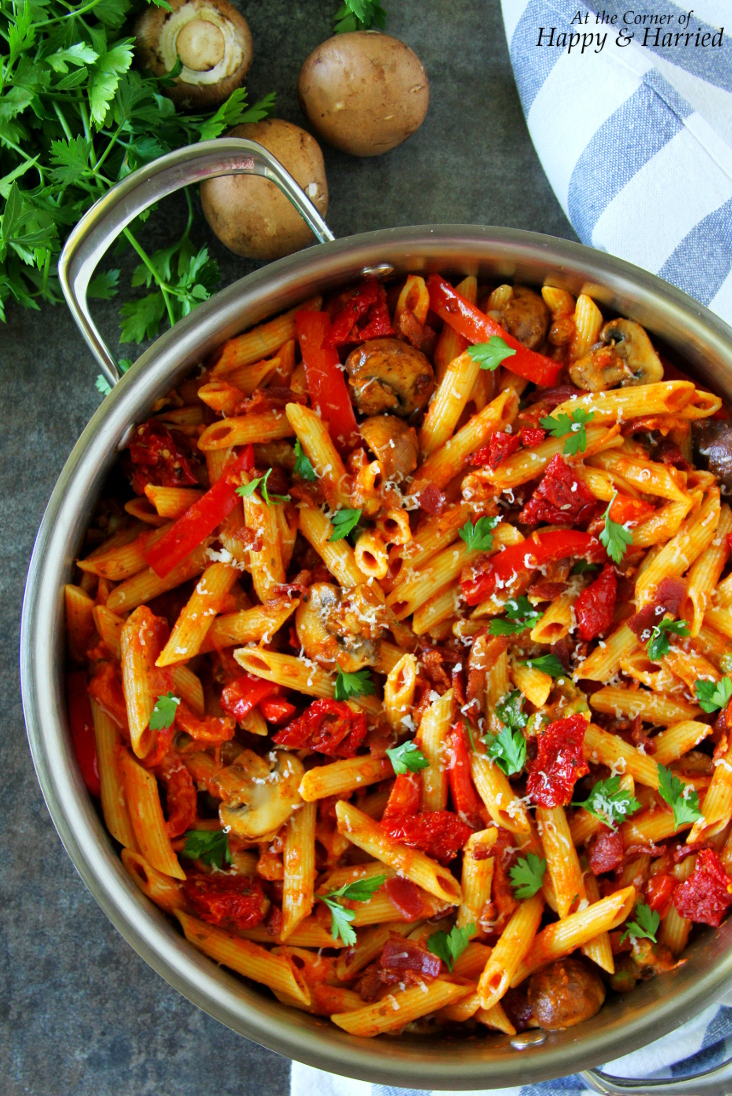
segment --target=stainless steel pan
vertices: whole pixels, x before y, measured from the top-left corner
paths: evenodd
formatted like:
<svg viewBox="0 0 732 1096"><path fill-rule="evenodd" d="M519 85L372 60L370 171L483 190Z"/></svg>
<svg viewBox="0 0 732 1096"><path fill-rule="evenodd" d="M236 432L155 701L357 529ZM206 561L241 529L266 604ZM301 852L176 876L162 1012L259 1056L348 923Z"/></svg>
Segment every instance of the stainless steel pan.
<svg viewBox="0 0 732 1096"><path fill-rule="evenodd" d="M144 899L129 879L79 775L70 744L63 685L64 647L62 593L97 496L132 425L148 416L152 404L223 340L312 295L352 281L366 272L439 272L541 284L546 280L576 292L586 289L603 308L636 319L694 366L698 376L732 398L732 330L688 296L625 262L570 242L514 230L476 226L429 226L377 231L335 241L314 207L276 160L253 142L224 138L170 154L125 179L91 209L70 236L58 267L67 301L91 349L114 388L90 422L68 460L53 493L36 540L24 600L21 646L23 704L33 759L50 814L73 863L104 911L137 952L164 978L204 1010L243 1035L285 1055L337 1073L410 1088L463 1090L533 1083L597 1066L663 1035L698 1013L732 985L732 918L718 931L705 932L689 949L687 962L675 971L641 985L625 999L614 998L593 1020L562 1033L528 1032L513 1039L492 1034L464 1041L443 1037L358 1040L318 1018L288 1008L214 964L188 944L168 918ZM90 319L85 295L94 267L125 224L154 201L184 185L226 173L255 173L274 180L300 211L322 244L272 264L223 290L155 342L120 381L113 357ZM587 1071L586 1084L599 1092L729 1093L732 1075L726 1064L691 1082L621 1082Z"/></svg>

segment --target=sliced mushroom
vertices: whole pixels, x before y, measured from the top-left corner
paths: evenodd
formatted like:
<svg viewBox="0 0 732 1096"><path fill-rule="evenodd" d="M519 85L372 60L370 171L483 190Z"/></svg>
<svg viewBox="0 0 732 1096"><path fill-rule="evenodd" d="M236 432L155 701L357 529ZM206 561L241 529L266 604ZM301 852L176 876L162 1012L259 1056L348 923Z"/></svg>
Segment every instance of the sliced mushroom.
<svg viewBox="0 0 732 1096"><path fill-rule="evenodd" d="M252 36L247 22L228 0L170 0L170 10L149 5L134 25L138 63L158 76L164 76L174 68L179 57L183 68L172 86L160 88L180 107L190 109L208 108L224 102L234 90L242 85L252 61Z"/></svg>
<svg viewBox="0 0 732 1096"><path fill-rule="evenodd" d="M572 364L569 369L572 380L580 388L586 391L602 391L619 385L623 386L656 383L663 379L663 366L644 328L636 322L620 318L606 323L600 331L599 344L585 356Z"/></svg>
<svg viewBox="0 0 732 1096"><path fill-rule="evenodd" d="M330 583L315 583L309 589L306 597L296 611L295 624L298 637L306 656L324 666L331 668L336 665L345 672L351 673L375 662L378 652L375 640L386 630L388 613L380 586L364 584L342 590Z"/></svg>
<svg viewBox="0 0 732 1096"><path fill-rule="evenodd" d="M692 434L695 460L701 467L705 467L714 474L728 492L732 491L732 421L707 419L692 422Z"/></svg>
<svg viewBox="0 0 732 1096"><path fill-rule="evenodd" d="M381 474L384 479L399 482L416 469L418 463L419 449L416 431L394 415L385 414L368 418L361 424L360 431L363 438L378 460L381 468Z"/></svg>
<svg viewBox="0 0 732 1096"><path fill-rule="evenodd" d="M434 376L431 364L422 352L394 338L382 338L368 341L352 351L345 363L352 397L358 410L365 415L377 415L386 412L405 417L425 407L434 388Z"/></svg>
<svg viewBox="0 0 732 1096"><path fill-rule="evenodd" d="M525 286L515 284L512 295L503 306L503 323L506 329L511 335L530 349L537 349L545 340L550 320L550 311L541 296L533 290Z"/></svg>
<svg viewBox="0 0 732 1096"><path fill-rule="evenodd" d="M233 764L221 770L216 777L216 788L222 799L219 809L219 816L225 827L237 835L252 840L264 840L274 836L302 801L298 788L304 772L304 766L295 755L285 751L272 752L264 759L250 750L243 750Z"/></svg>

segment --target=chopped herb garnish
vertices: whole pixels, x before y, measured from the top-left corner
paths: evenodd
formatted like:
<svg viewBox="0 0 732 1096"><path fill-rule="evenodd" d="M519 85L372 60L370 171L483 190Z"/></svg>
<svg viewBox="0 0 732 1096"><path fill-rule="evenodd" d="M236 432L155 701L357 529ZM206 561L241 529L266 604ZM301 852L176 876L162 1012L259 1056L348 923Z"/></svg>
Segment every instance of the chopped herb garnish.
<svg viewBox="0 0 732 1096"><path fill-rule="evenodd" d="M484 369L493 371L498 368L502 361L516 354L516 350L509 347L502 337L494 335L490 337L487 343L478 343L468 348L467 354Z"/></svg>
<svg viewBox="0 0 732 1096"><path fill-rule="evenodd" d="M459 536L465 543L470 551L489 551L493 544L493 531L500 520L499 516L491 517L483 516L476 523L467 522L459 531Z"/></svg>
<svg viewBox="0 0 732 1096"><path fill-rule="evenodd" d="M232 859L227 834L221 830L207 831L192 830L185 833L185 845L182 855L187 858L200 861L205 864L222 869L225 863L231 865Z"/></svg>
<svg viewBox="0 0 732 1096"><path fill-rule="evenodd" d="M253 479L247 484L236 488L236 493L243 498L248 498L253 496L254 492L258 489L264 503L268 506L272 505L273 500L280 502L290 501L290 495L285 495L269 494L267 484L273 468L270 468L263 476Z"/></svg>
<svg viewBox="0 0 732 1096"><path fill-rule="evenodd" d="M357 529L362 515L362 509L340 509L332 516L331 523L333 527L333 532L329 538L329 542L335 542L346 538Z"/></svg>
<svg viewBox="0 0 732 1096"><path fill-rule="evenodd" d="M585 452L587 445L587 436L585 427L594 417L594 412L588 412L581 408L579 408L569 414L563 412L555 416L548 416L540 419L540 425L556 438L568 436L563 449L563 454L572 456Z"/></svg>
<svg viewBox="0 0 732 1096"><path fill-rule="evenodd" d="M385 750L391 762L396 774L414 773L429 767L429 761L411 739L397 747Z"/></svg>
<svg viewBox="0 0 732 1096"><path fill-rule="evenodd" d="M633 536L623 525L612 520L610 516L610 512L618 493L616 489L604 514L604 527L598 536L610 557L616 564L621 562L629 546L633 544Z"/></svg>
<svg viewBox="0 0 732 1096"><path fill-rule="evenodd" d="M616 828L617 823L626 819L640 808L640 803L632 796L630 792L620 787L620 778L616 775L605 780L598 781L592 789L587 799L582 802L573 802L573 806L584 809L612 829Z"/></svg>
<svg viewBox="0 0 732 1096"><path fill-rule="evenodd" d="M489 625L489 635L512 635L519 634L529 628L533 628L541 620L543 613L535 609L524 594L507 601L505 607L506 619L492 619Z"/></svg>
<svg viewBox="0 0 732 1096"><path fill-rule="evenodd" d="M526 759L526 741L520 729L512 729L505 725L496 736L486 735L483 740L488 746L487 756L496 762L497 766L508 776L518 773L523 769Z"/></svg>
<svg viewBox="0 0 732 1096"><path fill-rule="evenodd" d="M452 928L449 934L442 930L433 933L427 940L427 947L429 951L441 959L446 965L451 973L455 963L469 945L471 935L475 930L475 924L471 923L461 928L456 925Z"/></svg>
<svg viewBox="0 0 732 1096"><path fill-rule="evenodd" d="M695 682L695 691L698 702L705 712L712 713L719 709L726 708L732 698L732 680L729 676L725 676L718 683L713 681L700 679Z"/></svg>
<svg viewBox="0 0 732 1096"><path fill-rule="evenodd" d="M150 717L149 726L151 730L161 730L170 728L174 724L177 707L180 703L180 699L170 692L164 695L159 695Z"/></svg>
<svg viewBox="0 0 732 1096"><path fill-rule="evenodd" d="M346 700L352 697L366 696L375 694L375 686L368 669L365 669L351 673L347 673L339 669L337 675L335 685L335 699L340 700Z"/></svg>
<svg viewBox="0 0 732 1096"><path fill-rule="evenodd" d="M513 729L518 728L525 728L529 719L522 709L524 697L517 688L504 695L495 708L495 713L505 726Z"/></svg>
<svg viewBox="0 0 732 1096"><path fill-rule="evenodd" d="M582 559L578 559L570 570L570 575L576 575L588 573L595 573L599 570L599 566Z"/></svg>
<svg viewBox="0 0 732 1096"><path fill-rule="evenodd" d="M626 921L625 931L620 938L621 943L628 937L635 939L646 938L655 943L657 942L656 936L660 923L660 915L643 902L638 902L634 910L636 921Z"/></svg>
<svg viewBox="0 0 732 1096"><path fill-rule="evenodd" d="M316 895L317 899L325 904L330 910L332 915L331 934L335 941L340 937L348 947L356 943L357 937L349 922L353 921L355 916L354 911L343 907L337 899L342 898L358 902L367 902L386 881L386 874L382 874L350 882L326 895Z"/></svg>
<svg viewBox="0 0 732 1096"><path fill-rule="evenodd" d="M691 784L686 784L668 768L658 763L659 783L658 792L665 802L673 809L675 828L688 823L694 823L702 817L697 793Z"/></svg>
<svg viewBox="0 0 732 1096"><path fill-rule="evenodd" d="M567 676L567 673L558 657L552 653L534 658L521 661L530 668L537 669L546 674L554 678Z"/></svg>
<svg viewBox="0 0 732 1096"><path fill-rule="evenodd" d="M306 456L298 439L295 444L294 451L295 455L294 474L307 481L315 481L317 477L310 459Z"/></svg>
<svg viewBox="0 0 732 1096"><path fill-rule="evenodd" d="M514 890L515 897L520 900L524 900L530 898L537 893L542 886L544 874L546 870L546 860L533 853L528 853L526 858L519 858L510 870L511 883Z"/></svg>
<svg viewBox="0 0 732 1096"><path fill-rule="evenodd" d="M670 652L670 642L669 635L687 636L690 634L686 620L675 621L670 619L662 619L658 624L653 627L646 649L647 654L651 661L656 662Z"/></svg>
<svg viewBox="0 0 732 1096"><path fill-rule="evenodd" d="M334 22L334 34L344 33L365 30L375 26L381 29L385 28L387 13L378 0L346 0L335 13Z"/></svg>

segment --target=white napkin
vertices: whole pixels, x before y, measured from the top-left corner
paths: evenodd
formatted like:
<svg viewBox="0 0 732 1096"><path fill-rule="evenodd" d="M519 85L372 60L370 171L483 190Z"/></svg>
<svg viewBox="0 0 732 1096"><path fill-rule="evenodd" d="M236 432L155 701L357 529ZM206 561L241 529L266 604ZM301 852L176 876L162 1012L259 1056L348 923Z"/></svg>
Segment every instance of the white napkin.
<svg viewBox="0 0 732 1096"><path fill-rule="evenodd" d="M732 324L732 7L728 0L695 0L689 23L686 9L668 0L644 0L643 5L611 0L501 0L513 68L530 134L554 191L582 242L625 259L669 280ZM690 44L664 45L664 35L688 34ZM616 23L597 23L601 10ZM646 16L646 25L623 21ZM665 23L649 23L649 16L664 17Z"/></svg>

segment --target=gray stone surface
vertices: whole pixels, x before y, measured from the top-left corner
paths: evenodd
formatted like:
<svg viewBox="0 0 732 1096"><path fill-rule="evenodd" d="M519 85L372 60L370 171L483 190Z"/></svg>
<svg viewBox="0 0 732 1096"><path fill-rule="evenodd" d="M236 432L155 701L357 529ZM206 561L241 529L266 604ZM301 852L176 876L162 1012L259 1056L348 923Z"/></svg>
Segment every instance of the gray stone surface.
<svg viewBox="0 0 732 1096"><path fill-rule="evenodd" d="M67 312L61 307L39 313L13 311L0 334L2 536L6 562L1 571L2 654L0 681L5 706L0 748L2 810L0 814L0 1096L193 1096L208 1091L224 1096L274 1096L288 1089L288 1061L235 1035L188 1003L146 966L115 931L85 889L58 840L40 796L25 739L18 684L17 657L20 608L27 563L45 503L71 447L100 400L92 382L97 371ZM426 123L408 143L379 159L359 160L325 149L331 199L328 221L338 235L386 226L446 221L509 225L573 238L573 233L550 190L528 136L515 89L496 0L385 0L389 13L388 30L408 42L422 58L431 81L432 99ZM300 63L327 34L338 0L293 3L251 0L241 6L252 26L256 55L250 82L252 98L276 89L279 115L302 124L294 90ZM181 206L171 199L163 214L150 223L148 243L165 242L165 220L181 216ZM213 242L225 282L247 273L248 267ZM97 308L111 342L116 346L116 303ZM199 220L194 237L202 242L210 234Z"/></svg>

